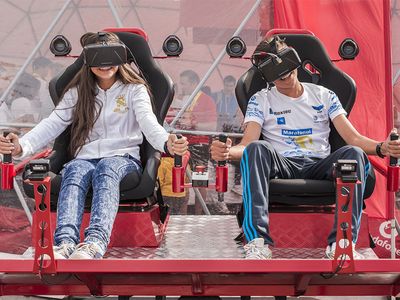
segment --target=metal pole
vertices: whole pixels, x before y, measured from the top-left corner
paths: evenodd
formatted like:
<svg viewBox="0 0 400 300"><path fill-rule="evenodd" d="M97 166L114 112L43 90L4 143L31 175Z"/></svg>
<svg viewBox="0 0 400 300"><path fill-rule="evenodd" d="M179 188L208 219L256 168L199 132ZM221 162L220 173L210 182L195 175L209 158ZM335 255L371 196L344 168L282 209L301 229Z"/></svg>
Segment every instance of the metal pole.
<svg viewBox="0 0 400 300"><path fill-rule="evenodd" d="M400 70L398 70L393 79L393 84L395 84L400 77Z"/></svg>
<svg viewBox="0 0 400 300"><path fill-rule="evenodd" d="M36 126L38 124L36 123L30 123L16 122L12 122L4 123L0 122L0 128L4 127L7 128L11 127L18 128L32 128Z"/></svg>
<svg viewBox="0 0 400 300"><path fill-rule="evenodd" d="M120 18L116 9L112 0L109 0L107 1L113 15L116 21L118 27L123 27L123 24Z"/></svg>
<svg viewBox="0 0 400 300"><path fill-rule="evenodd" d="M0 106L1 106L10 92L12 88L15 84L30 62L43 43L65 11L72 0L66 0L65 4L63 6L48 28L36 46L28 57L15 76L4 92L0 99Z"/></svg>
<svg viewBox="0 0 400 300"><path fill-rule="evenodd" d="M186 110L191 104L203 85L207 80L214 70L218 65L224 56L225 54L225 47L223 47L223 48L218 56L207 72L204 76L199 83L186 102L178 113L170 124L170 125L173 129L175 125L178 120L183 114ZM252 8L243 20L242 22L234 33L233 36L237 36L241 32L243 28L250 18L254 13L260 4L262 0L257 0L253 7Z"/></svg>
<svg viewBox="0 0 400 300"><path fill-rule="evenodd" d="M232 133L222 132L204 131L199 131L181 130L176 130L172 131L169 131L176 134L180 133L186 135L184 134L191 135L202 135L209 136L214 135L216 136L222 134L226 135L229 137L234 137L241 138L243 137L243 133ZM167 131L169 130L167 129L166 129Z"/></svg>
<svg viewBox="0 0 400 300"><path fill-rule="evenodd" d="M395 244L396 236L396 232L397 234L396 227L396 220L393 218L391 221L391 259L395 259L396 257L396 242Z"/></svg>
<svg viewBox="0 0 400 300"><path fill-rule="evenodd" d="M25 199L20 189L17 181L14 176L13 182L14 188L14 189L20 202L25 213L31 225L32 225L32 215L29 209Z"/></svg>

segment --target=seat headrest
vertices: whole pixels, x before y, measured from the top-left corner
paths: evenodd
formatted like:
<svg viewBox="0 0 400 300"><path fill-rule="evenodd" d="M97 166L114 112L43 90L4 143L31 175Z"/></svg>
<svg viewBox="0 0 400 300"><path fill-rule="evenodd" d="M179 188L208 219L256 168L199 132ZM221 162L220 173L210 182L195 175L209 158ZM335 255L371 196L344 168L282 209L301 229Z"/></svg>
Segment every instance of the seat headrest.
<svg viewBox="0 0 400 300"><path fill-rule="evenodd" d="M286 44L294 48L297 52L302 62L302 66L298 70L298 76L300 81L305 82L313 82L321 85L333 91L337 94L343 105L345 110L349 113L354 103L356 90L355 83L352 78L339 69L333 64L320 40L314 36L307 34L280 34L279 36L285 40ZM239 105L244 113L247 106L247 101L253 94L266 87L267 85L256 68L252 66L239 80L236 89ZM307 67L307 65L314 68L318 71L313 74Z"/></svg>

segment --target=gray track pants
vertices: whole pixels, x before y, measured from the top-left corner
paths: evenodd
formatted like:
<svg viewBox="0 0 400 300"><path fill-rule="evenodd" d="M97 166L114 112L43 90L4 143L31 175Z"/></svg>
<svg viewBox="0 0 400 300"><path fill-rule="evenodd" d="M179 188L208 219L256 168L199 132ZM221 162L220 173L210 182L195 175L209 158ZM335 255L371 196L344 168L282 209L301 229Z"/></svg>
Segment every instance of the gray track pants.
<svg viewBox="0 0 400 300"><path fill-rule="evenodd" d="M332 172L332 165L339 159L353 159L358 162L357 171L358 177L362 184L357 186L353 200L352 228L353 242L357 241L360 225L363 202L363 197L364 185L370 166L367 156L359 147L349 146L344 146L323 159L303 157L289 158L284 157L275 151L271 144L266 141L257 141L248 145L244 151L241 162L241 167L243 191L244 218L242 227L247 241L250 241L258 237L263 237L266 244L273 245L273 241L269 234L269 214L268 210L269 202L268 196L270 178L295 179L333 179ZM335 216L335 222L332 230L328 237L328 245L336 241L336 232L337 210Z"/></svg>

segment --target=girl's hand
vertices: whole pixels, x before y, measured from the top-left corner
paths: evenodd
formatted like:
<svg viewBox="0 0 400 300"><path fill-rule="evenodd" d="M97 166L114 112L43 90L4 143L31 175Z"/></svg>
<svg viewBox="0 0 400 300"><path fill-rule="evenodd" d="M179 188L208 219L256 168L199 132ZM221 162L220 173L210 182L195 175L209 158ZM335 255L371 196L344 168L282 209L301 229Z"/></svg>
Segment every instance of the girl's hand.
<svg viewBox="0 0 400 300"><path fill-rule="evenodd" d="M19 139L17 135L13 133L9 133L6 137L0 136L0 153L5 154L11 154L12 156L16 156L22 153L22 149L19 143Z"/></svg>
<svg viewBox="0 0 400 300"><path fill-rule="evenodd" d="M188 149L188 143L187 138L182 136L179 140L175 134L170 134L168 138L167 145L168 150L171 155L175 155L176 154L181 156L185 155Z"/></svg>

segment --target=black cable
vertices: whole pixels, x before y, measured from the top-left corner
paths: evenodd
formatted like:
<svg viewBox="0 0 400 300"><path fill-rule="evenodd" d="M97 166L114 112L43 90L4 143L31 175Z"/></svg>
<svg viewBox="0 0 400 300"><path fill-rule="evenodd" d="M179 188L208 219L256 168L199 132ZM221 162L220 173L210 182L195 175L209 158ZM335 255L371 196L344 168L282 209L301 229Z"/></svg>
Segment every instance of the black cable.
<svg viewBox="0 0 400 300"><path fill-rule="evenodd" d="M321 274L319 275L325 279L330 279L332 278L341 271L346 260L346 256L347 255L343 254L339 257L340 261L335 270L331 273L319 273ZM341 226L343 234L344 240L347 240L347 226L345 229ZM346 222L345 224L347 224ZM337 246L339 246L338 244ZM336 252L336 249L335 250Z"/></svg>
<svg viewBox="0 0 400 300"><path fill-rule="evenodd" d="M332 278L342 269L346 259L344 254L343 253L340 257L340 261L335 270L331 273L320 273L320 276L324 278L325 279L330 279Z"/></svg>
<svg viewBox="0 0 400 300"><path fill-rule="evenodd" d="M342 187L342 193L345 192L347 197L346 202L342 207L342 212L347 212L350 201L350 190L346 187Z"/></svg>

